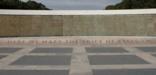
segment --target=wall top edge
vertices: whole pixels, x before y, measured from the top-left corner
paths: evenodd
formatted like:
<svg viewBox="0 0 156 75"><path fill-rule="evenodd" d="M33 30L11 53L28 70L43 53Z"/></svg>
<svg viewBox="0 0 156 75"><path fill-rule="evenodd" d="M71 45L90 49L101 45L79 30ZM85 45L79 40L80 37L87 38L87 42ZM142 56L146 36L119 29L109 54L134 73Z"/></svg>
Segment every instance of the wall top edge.
<svg viewBox="0 0 156 75"><path fill-rule="evenodd" d="M133 15L138 14L156 14L156 9L131 9L129 10L0 10L0 15L129 15L133 14L131 15L135 14Z"/></svg>

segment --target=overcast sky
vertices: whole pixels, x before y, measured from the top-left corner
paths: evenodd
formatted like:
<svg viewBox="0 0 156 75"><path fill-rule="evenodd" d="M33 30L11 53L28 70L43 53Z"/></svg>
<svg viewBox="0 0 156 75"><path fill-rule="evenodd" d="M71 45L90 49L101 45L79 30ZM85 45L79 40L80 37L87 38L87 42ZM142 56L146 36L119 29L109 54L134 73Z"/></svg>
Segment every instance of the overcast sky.
<svg viewBox="0 0 156 75"><path fill-rule="evenodd" d="M51 9L62 10L100 10L104 9L107 5L114 4L121 2L121 0L34 0L40 2L47 6L47 7Z"/></svg>

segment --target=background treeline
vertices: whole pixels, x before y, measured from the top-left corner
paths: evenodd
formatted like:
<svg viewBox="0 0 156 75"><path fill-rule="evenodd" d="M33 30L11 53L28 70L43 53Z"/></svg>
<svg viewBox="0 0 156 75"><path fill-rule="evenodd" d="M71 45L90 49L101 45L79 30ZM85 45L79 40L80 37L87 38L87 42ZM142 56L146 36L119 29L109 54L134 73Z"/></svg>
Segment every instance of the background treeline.
<svg viewBox="0 0 156 75"><path fill-rule="evenodd" d="M35 1L30 0L26 2L24 2L20 0L0 0L0 9L22 9L29 10L27 9L36 10L49 10L46 6L41 3L39 3ZM152 8L156 8L156 0L121 0L123 1L115 5L110 5L105 8L105 9L109 10L107 9L137 9Z"/></svg>
<svg viewBox="0 0 156 75"><path fill-rule="evenodd" d="M107 9L138 9L151 8L156 8L156 0L121 0L123 1L115 5L110 5L105 8Z"/></svg>
<svg viewBox="0 0 156 75"><path fill-rule="evenodd" d="M36 10L48 10L48 8L44 5L40 3L38 3L34 1L28 0L30 1L24 2L20 0L0 0L0 9L22 9L29 10L27 9Z"/></svg>

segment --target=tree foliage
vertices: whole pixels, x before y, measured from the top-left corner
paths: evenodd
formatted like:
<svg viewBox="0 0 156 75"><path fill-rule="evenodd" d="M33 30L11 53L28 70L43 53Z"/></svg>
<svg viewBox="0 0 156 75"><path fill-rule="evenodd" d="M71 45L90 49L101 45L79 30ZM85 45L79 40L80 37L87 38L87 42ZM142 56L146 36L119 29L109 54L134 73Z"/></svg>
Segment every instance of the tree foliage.
<svg viewBox="0 0 156 75"><path fill-rule="evenodd" d="M40 3L35 2L37 1L32 1L30 0L26 2L24 2L20 0L0 0L0 9L22 9L29 10L27 9L36 10L48 10L48 8L44 5Z"/></svg>
<svg viewBox="0 0 156 75"><path fill-rule="evenodd" d="M105 8L106 9L138 9L151 8L156 8L156 0L121 0L123 1L115 5L110 5Z"/></svg>

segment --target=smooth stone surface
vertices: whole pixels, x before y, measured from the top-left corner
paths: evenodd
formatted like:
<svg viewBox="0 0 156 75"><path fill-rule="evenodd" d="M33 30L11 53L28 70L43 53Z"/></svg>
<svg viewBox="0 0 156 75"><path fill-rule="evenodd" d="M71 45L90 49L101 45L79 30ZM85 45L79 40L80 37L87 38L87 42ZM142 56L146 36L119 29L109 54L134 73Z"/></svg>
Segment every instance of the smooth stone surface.
<svg viewBox="0 0 156 75"><path fill-rule="evenodd" d="M12 65L70 65L71 61L71 56L25 56L12 63Z"/></svg>
<svg viewBox="0 0 156 75"><path fill-rule="evenodd" d="M0 55L0 59L4 58L5 57L7 56L5 55Z"/></svg>
<svg viewBox="0 0 156 75"><path fill-rule="evenodd" d="M89 48L90 47L86 48L87 52L90 53L120 53L129 52L123 49L124 48L116 47L91 47Z"/></svg>
<svg viewBox="0 0 156 75"><path fill-rule="evenodd" d="M152 54L152 55L156 57L156 54Z"/></svg>
<svg viewBox="0 0 156 75"><path fill-rule="evenodd" d="M156 47L136 47L142 51L147 52L156 52Z"/></svg>
<svg viewBox="0 0 156 75"><path fill-rule="evenodd" d="M92 55L94 56L89 56L89 60L91 65L110 65L125 64L149 64L147 62L140 58L134 55Z"/></svg>
<svg viewBox="0 0 156 75"><path fill-rule="evenodd" d="M0 70L0 75L69 75L69 72L66 70Z"/></svg>
<svg viewBox="0 0 156 75"><path fill-rule="evenodd" d="M121 69L119 70L93 70L93 75L156 75L156 69Z"/></svg>
<svg viewBox="0 0 156 75"><path fill-rule="evenodd" d="M38 48L34 49L31 53L72 53L72 50L74 49L70 48Z"/></svg>
<svg viewBox="0 0 156 75"><path fill-rule="evenodd" d="M0 53L13 53L23 48L12 48L0 47Z"/></svg>

